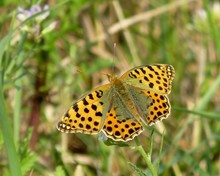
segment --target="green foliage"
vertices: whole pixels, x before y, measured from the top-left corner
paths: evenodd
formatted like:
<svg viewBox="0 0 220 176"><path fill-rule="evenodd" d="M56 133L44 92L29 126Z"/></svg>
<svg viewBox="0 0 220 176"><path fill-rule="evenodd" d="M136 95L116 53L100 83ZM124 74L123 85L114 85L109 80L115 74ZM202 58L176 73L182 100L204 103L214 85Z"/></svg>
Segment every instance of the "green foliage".
<svg viewBox="0 0 220 176"><path fill-rule="evenodd" d="M58 176L66 176L64 171L62 167L61 166L57 166L55 172L55 174L53 175Z"/></svg>
<svg viewBox="0 0 220 176"><path fill-rule="evenodd" d="M3 137L1 131L0 132L0 150L2 150L3 144L4 142Z"/></svg>
<svg viewBox="0 0 220 176"><path fill-rule="evenodd" d="M131 167L135 170L136 174L137 172L139 176L146 176L148 175L144 173L143 170L142 170L134 164L133 163L129 163ZM149 172L149 174L150 174L150 173Z"/></svg>
<svg viewBox="0 0 220 176"><path fill-rule="evenodd" d="M21 146L20 144L19 153L21 160L21 167L22 175L25 175L33 169L34 169L34 165L36 161L37 157L37 156L34 152L30 151L29 145L31 136L32 134L32 130L29 130L27 134L27 136L23 141Z"/></svg>

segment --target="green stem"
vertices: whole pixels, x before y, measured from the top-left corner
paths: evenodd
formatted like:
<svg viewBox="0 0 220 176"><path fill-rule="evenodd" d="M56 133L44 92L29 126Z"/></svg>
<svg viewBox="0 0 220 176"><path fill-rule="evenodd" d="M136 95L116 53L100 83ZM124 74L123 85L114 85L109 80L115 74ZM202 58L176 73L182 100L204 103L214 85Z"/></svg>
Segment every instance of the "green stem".
<svg viewBox="0 0 220 176"><path fill-rule="evenodd" d="M22 97L22 88L21 90L22 85L21 80L18 80L17 83L18 88L17 88L15 96L15 102L14 117L14 141L17 149L19 141L19 137L20 121L20 117L21 107L22 101L21 103Z"/></svg>
<svg viewBox="0 0 220 176"><path fill-rule="evenodd" d="M138 138L135 138L135 140L137 147L138 151L140 152L147 164L150 171L151 171L152 175L153 176L157 176L157 173L152 163L151 164L151 160L150 155L145 152L142 146L141 146L139 141Z"/></svg>
<svg viewBox="0 0 220 176"><path fill-rule="evenodd" d="M18 155L16 152L14 141L12 135L12 130L9 122L9 118L7 113L6 110L4 98L3 91L3 72L4 71L0 70L0 128L1 128L4 141L6 149L7 156L8 158L9 168L12 176L21 176L21 169Z"/></svg>
<svg viewBox="0 0 220 176"><path fill-rule="evenodd" d="M208 20L210 27L211 33L215 46L215 47L217 54L217 58L219 58L220 56L220 41L219 43L220 34L216 24L215 23L212 11L210 7L210 1L208 0L203 0L204 6L207 13Z"/></svg>
<svg viewBox="0 0 220 176"><path fill-rule="evenodd" d="M17 73L16 74L16 85L17 87L15 97L14 120L14 139L16 147L16 148L18 147L19 139L20 121L20 116L22 101L22 81L20 76L23 74L23 66L22 66L24 61L23 61L22 57L19 57L22 55L22 51L24 44L25 40L26 42L27 33L20 33L23 35L21 35L22 37L17 49L17 53L16 51L18 57L15 59L12 67L14 66L14 64L18 65L19 67L19 69ZM12 71L11 69L7 69L10 70L10 74Z"/></svg>

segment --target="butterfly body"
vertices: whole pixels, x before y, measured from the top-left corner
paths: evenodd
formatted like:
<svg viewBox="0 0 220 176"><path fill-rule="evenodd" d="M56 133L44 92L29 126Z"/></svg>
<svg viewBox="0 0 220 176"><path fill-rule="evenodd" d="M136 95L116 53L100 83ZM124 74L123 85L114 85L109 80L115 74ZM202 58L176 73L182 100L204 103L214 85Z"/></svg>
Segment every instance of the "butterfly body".
<svg viewBox="0 0 220 176"><path fill-rule="evenodd" d="M163 64L157 65L149 65L137 67L130 70L118 78L113 75L107 75L110 83L99 87L91 91L91 92L80 99L69 109L58 124L58 129L62 132L73 133L78 132L88 134L96 134L101 131L108 137L116 141L127 141L132 139L143 131L143 123L146 124L151 125L160 120L167 117L170 112L170 106L169 101L166 95L170 93L171 83L174 76L174 70L172 66Z"/></svg>

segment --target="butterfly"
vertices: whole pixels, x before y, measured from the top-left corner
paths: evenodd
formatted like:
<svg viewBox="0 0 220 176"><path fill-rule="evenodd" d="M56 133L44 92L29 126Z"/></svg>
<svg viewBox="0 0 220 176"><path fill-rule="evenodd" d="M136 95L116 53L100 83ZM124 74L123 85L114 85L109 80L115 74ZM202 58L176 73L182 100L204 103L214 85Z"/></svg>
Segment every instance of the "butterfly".
<svg viewBox="0 0 220 176"><path fill-rule="evenodd" d="M144 129L142 124L151 125L159 121L168 117L170 113L171 106L167 96L171 91L171 85L175 75L175 72L173 66L165 64L156 64L154 65L145 65L136 67L126 72L120 77L118 78L114 75L107 74L109 83L96 88L75 102L63 116L57 125L58 130L62 132L69 133L97 134L101 132L115 141L121 141L125 142L133 139L134 137L139 135Z"/></svg>

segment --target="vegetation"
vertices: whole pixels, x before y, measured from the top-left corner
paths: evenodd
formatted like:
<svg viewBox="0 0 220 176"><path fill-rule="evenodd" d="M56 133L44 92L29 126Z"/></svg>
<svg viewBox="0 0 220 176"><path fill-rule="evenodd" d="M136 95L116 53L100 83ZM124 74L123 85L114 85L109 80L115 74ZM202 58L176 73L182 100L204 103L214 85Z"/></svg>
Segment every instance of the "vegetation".
<svg viewBox="0 0 220 176"><path fill-rule="evenodd" d="M21 1L9 0L0 2L1 15L0 20L0 128L0 175L33 175L55 175L59 176L72 175L159 175L167 176L176 175L219 175L220 151L220 60L220 1L200 0L119 1L88 1L84 0L44 1ZM82 134L62 134L56 128L57 122L62 115L79 96L99 85L104 84L107 80L106 74L114 72L119 75L136 66L155 63L165 63L173 65L176 72L171 93L169 97L172 107L172 112L168 119L149 127L134 140L126 143L106 143L93 136Z"/></svg>

